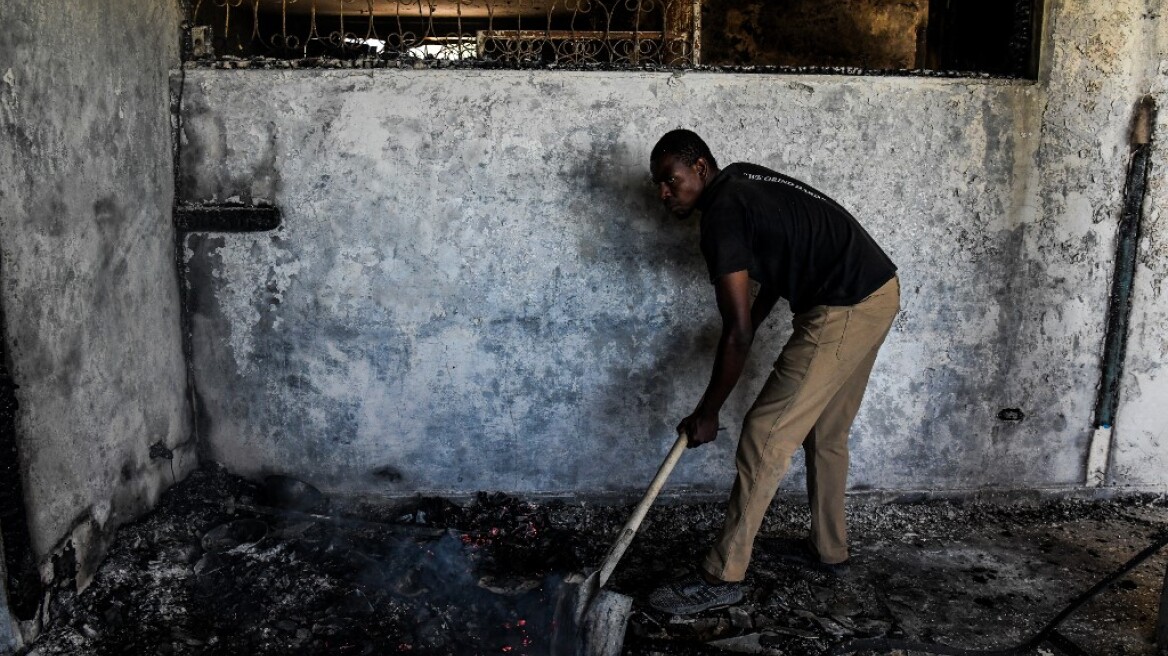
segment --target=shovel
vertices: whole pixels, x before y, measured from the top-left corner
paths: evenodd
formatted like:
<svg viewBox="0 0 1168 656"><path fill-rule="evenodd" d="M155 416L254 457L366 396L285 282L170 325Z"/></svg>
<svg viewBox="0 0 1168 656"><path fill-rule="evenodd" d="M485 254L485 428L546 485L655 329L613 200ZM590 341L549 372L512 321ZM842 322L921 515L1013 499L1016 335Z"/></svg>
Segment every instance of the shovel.
<svg viewBox="0 0 1168 656"><path fill-rule="evenodd" d="M583 578L578 574L566 582L578 584L573 606L568 609L577 636L573 650L557 650L557 655L573 653L579 656L615 656L621 653L627 620L631 610L632 598L603 589L616 566L629 546L647 513L687 446L688 436L683 433L679 437L661 465L643 497L636 507L608 552L600 568ZM572 596L566 595L566 603L572 604Z"/></svg>

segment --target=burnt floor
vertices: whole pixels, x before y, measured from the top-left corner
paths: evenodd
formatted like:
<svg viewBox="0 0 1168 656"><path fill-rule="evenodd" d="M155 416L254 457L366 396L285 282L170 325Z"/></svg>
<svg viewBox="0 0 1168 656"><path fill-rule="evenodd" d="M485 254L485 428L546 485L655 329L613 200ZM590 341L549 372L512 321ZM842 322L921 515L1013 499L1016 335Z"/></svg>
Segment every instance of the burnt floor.
<svg viewBox="0 0 1168 656"><path fill-rule="evenodd" d="M561 575L599 563L630 507L555 503L532 504L501 495L483 495L468 505L427 498L399 508L327 513L273 513L256 486L218 471L202 471L167 494L154 514L123 528L93 584L79 596L62 590L55 603L57 620L28 653L44 656L63 654L545 654ZM1004 648L1024 642L1072 599L1128 560L1168 528L1168 501L1135 496L1107 502L1062 499L1003 504L985 502L852 503L850 509L854 566L848 579L834 579L776 559L776 544L805 533L808 520L805 504L776 502L763 528L743 605L690 618L670 617L647 609L643 602L652 586L684 572L698 557L721 523L718 504L661 505L653 509L611 585L637 599L628 627L625 654L823 654L873 636L972 649ZM1100 594L1062 625L1061 631L1089 654L1154 654L1155 623L1168 555L1162 551Z"/></svg>

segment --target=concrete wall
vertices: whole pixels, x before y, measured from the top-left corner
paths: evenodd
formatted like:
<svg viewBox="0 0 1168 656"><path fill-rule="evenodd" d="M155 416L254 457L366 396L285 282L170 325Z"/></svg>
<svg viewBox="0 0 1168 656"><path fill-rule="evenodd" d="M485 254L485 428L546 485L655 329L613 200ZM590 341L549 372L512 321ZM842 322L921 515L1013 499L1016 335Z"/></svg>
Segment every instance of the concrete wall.
<svg viewBox="0 0 1168 656"><path fill-rule="evenodd" d="M1120 405L1115 427L1112 471L1117 483L1136 486L1162 486L1168 483L1168 425L1164 414L1168 393L1168 333L1168 260L1168 170L1168 92L1168 20L1145 20L1141 30L1132 35L1147 55L1134 63L1140 91L1152 93L1158 102L1159 110L1156 133L1159 142L1154 149L1134 289L1132 324ZM1149 3L1149 14L1154 3Z"/></svg>
<svg viewBox="0 0 1168 656"><path fill-rule="evenodd" d="M0 1L0 45L0 299L4 304L11 371L19 387L18 443L34 550L46 559L69 541L77 554L79 583L84 583L117 525L153 506L162 490L195 465L186 391L172 222L173 169L168 70L178 64L179 3L124 0L96 3L49 0L41 2ZM175 450L173 460L150 458L150 447L158 443Z"/></svg>
<svg viewBox="0 0 1168 656"><path fill-rule="evenodd" d="M1062 487L1081 486L1098 380L1131 107L1140 92L1148 51L1136 35L1163 22L1145 1L1053 0L1040 83L912 78L813 77L670 73L451 71L190 71L187 78L181 194L186 200L268 199L284 208L287 223L272 235L191 235L185 244L193 303L200 432L210 457L248 475L276 471L299 475L337 493L394 495L422 491L623 492L643 487L671 439L672 427L703 390L718 326L696 241L696 226L665 219L647 183L647 152L661 132L683 125L703 132L723 161L754 160L805 179L849 206L901 266L905 305L879 361L853 436L853 487L882 490ZM722 417L730 432L713 446L688 453L673 482L697 490L727 490L738 423L789 330L782 312L767 325L745 379ZM1163 489L1164 473L1137 478L1117 470L1116 484ZM999 421L1001 408L1022 408L1022 422ZM802 486L799 466L784 485Z"/></svg>

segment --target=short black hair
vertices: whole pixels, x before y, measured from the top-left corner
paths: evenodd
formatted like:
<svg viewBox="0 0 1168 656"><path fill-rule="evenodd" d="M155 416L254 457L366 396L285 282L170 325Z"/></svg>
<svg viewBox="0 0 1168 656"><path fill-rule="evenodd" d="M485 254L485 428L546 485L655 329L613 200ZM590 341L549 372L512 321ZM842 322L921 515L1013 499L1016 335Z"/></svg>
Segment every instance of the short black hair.
<svg viewBox="0 0 1168 656"><path fill-rule="evenodd" d="M700 158L705 158L712 168L716 170L718 165L708 146L700 136L690 130L678 129L669 132L662 136L652 150L650 162L656 162L664 155L669 154L679 157L687 166L691 166Z"/></svg>

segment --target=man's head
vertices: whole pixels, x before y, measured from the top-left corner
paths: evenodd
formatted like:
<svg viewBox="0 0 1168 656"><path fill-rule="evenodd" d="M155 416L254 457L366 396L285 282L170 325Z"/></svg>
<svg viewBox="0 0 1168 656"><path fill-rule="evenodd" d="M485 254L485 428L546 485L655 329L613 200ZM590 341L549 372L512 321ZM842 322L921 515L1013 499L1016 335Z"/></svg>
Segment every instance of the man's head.
<svg viewBox="0 0 1168 656"><path fill-rule="evenodd" d="M650 169L658 191L659 198L676 217L685 218L692 213L707 184L718 172L717 162L704 141L694 132L687 130L674 130L666 134L660 139L651 152Z"/></svg>

